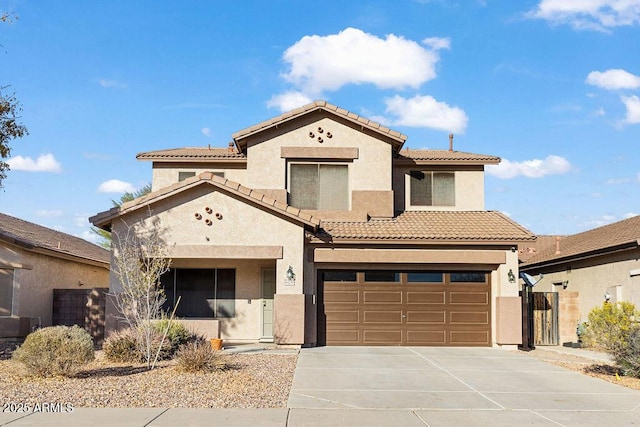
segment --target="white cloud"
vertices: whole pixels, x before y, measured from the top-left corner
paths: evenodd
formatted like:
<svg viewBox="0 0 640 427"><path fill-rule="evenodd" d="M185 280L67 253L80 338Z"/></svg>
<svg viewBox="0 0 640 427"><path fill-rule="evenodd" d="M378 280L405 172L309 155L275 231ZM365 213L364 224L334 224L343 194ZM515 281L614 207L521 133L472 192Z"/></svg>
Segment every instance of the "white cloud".
<svg viewBox="0 0 640 427"><path fill-rule="evenodd" d="M49 153L39 156L35 161L30 157L17 156L10 159L7 162L12 170L19 170L31 172L53 172L57 173L62 171L61 165L55 158L53 154Z"/></svg>
<svg viewBox="0 0 640 427"><path fill-rule="evenodd" d="M628 219L634 217L638 215L638 213L631 212L623 214L623 218L626 219Z"/></svg>
<svg viewBox="0 0 640 427"><path fill-rule="evenodd" d="M626 108L626 116L624 122L628 124L636 124L640 123L640 98L635 95L631 96L622 96L621 101L625 104Z"/></svg>
<svg viewBox="0 0 640 427"><path fill-rule="evenodd" d="M274 95L267 103L268 108L277 108L282 112L289 111L307 104L311 103L313 101L311 99L302 93L297 91L289 91L278 95Z"/></svg>
<svg viewBox="0 0 640 427"><path fill-rule="evenodd" d="M207 137L212 137L212 132L210 128L205 127L201 129L202 134Z"/></svg>
<svg viewBox="0 0 640 427"><path fill-rule="evenodd" d="M430 37L431 38L426 38L422 40L423 44L430 47L432 50L451 49L451 42L450 38Z"/></svg>
<svg viewBox="0 0 640 427"><path fill-rule="evenodd" d="M124 83L114 80L104 79L100 79L98 82L101 87L106 88L118 88L122 89L127 87L128 86Z"/></svg>
<svg viewBox="0 0 640 427"><path fill-rule="evenodd" d="M59 217L63 215L63 212L60 210L39 210L35 212L38 217Z"/></svg>
<svg viewBox="0 0 640 427"><path fill-rule="evenodd" d="M337 34L322 36L315 35L305 36L285 51L283 59L291 68L282 78L294 85L304 93L312 96L320 94L324 91L335 91L348 84L373 84L379 88L388 89L418 88L423 83L436 77L435 65L439 60L438 50L449 46L448 39L426 39L429 48L425 48L415 41L391 34L381 38L354 28L347 28Z"/></svg>
<svg viewBox="0 0 640 427"><path fill-rule="evenodd" d="M116 179L112 179L99 184L97 191L101 193L116 193L135 192L136 188L130 183L126 182Z"/></svg>
<svg viewBox="0 0 640 427"><path fill-rule="evenodd" d="M621 69L611 69L603 72L595 71L590 72L587 77L586 83L606 89L610 90L623 89L635 89L640 88L640 77Z"/></svg>
<svg viewBox="0 0 640 427"><path fill-rule="evenodd" d="M498 165L487 165L486 169L486 173L503 179L513 178L518 176L522 176L530 178L540 178L549 175L565 174L571 170L572 166L565 158L554 155L550 155L542 160L536 159L519 162L513 162L505 159Z"/></svg>
<svg viewBox="0 0 640 427"><path fill-rule="evenodd" d="M462 109L450 106L444 102L440 102L430 96L422 96L418 95L409 99L397 95L385 100L387 113L396 117L389 121L394 125L414 127L424 127L459 133L464 133L468 122L468 117Z"/></svg>
<svg viewBox="0 0 640 427"><path fill-rule="evenodd" d="M89 215L76 213L73 218L74 225L81 228L83 227L87 227L89 224L89 220L88 222Z"/></svg>
<svg viewBox="0 0 640 427"><path fill-rule="evenodd" d="M640 23L640 2L636 0L541 0L536 9L529 12L530 17L543 19L555 24L567 24L577 29L588 29L605 31L613 27L634 25Z"/></svg>

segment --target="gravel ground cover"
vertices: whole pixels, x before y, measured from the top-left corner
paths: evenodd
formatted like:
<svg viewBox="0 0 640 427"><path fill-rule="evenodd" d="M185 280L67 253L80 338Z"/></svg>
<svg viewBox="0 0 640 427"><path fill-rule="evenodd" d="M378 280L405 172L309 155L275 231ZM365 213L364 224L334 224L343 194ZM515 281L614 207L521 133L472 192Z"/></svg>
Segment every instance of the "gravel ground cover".
<svg viewBox="0 0 640 427"><path fill-rule="evenodd" d="M536 349L525 354L558 366L611 382L631 389L640 390L640 378L629 377L623 376L614 363L595 362L592 359L573 354L559 353L552 350L547 350L538 346Z"/></svg>
<svg viewBox="0 0 640 427"><path fill-rule="evenodd" d="M11 360L0 360L0 403L12 402L32 405L46 402L72 405L76 407L174 407L197 408L281 408L286 407L298 354L273 352L257 354L230 354L226 356L230 365L229 369L206 374L198 373L194 374L178 372L174 362L162 362L155 370L147 371L144 365L115 364L105 361L100 355L74 378L36 378L26 375L21 364Z"/></svg>

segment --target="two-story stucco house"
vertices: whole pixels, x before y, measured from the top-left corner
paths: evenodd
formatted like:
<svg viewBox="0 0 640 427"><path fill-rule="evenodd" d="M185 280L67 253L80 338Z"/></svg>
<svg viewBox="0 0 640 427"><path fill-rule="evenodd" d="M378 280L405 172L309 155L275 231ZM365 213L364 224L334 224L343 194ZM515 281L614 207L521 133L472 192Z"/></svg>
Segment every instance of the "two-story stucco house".
<svg viewBox="0 0 640 427"><path fill-rule="evenodd" d="M201 325L219 325L222 338L235 341L272 341L283 344L312 345L417 345L488 346L521 343L521 313L518 292L518 243L536 239L529 231L498 212L484 210L484 165L499 163L498 157L447 150L401 150L407 136L320 100L235 133L228 148L183 148L140 153L137 158L153 164L152 194L91 217L92 224L116 231L126 225L161 223L171 249L172 269L163 279L169 306L181 296L177 314ZM111 290L117 292L120 285L112 274ZM115 323L107 312L107 328Z"/></svg>

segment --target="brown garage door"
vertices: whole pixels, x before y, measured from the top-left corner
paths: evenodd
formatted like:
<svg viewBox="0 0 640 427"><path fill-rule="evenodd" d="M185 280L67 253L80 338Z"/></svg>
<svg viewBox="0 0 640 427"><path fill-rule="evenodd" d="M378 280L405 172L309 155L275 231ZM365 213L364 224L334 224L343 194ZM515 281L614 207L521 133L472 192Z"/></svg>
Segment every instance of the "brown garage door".
<svg viewBox="0 0 640 427"><path fill-rule="evenodd" d="M429 346L491 346L490 275L484 272L443 272L421 271L404 272L384 271L320 271L321 293L321 303L319 319L319 341L327 345L406 345Z"/></svg>

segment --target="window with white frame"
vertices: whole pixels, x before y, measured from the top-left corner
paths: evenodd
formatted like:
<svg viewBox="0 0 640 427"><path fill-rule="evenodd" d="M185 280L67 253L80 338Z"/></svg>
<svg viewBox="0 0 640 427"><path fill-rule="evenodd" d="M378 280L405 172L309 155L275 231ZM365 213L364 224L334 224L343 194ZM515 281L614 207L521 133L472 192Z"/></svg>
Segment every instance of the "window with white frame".
<svg viewBox="0 0 640 427"><path fill-rule="evenodd" d="M13 306L13 292L14 270L12 269L0 268L0 317L7 317L12 316Z"/></svg>
<svg viewBox="0 0 640 427"><path fill-rule="evenodd" d="M455 172L424 171L410 171L410 206L455 206Z"/></svg>
<svg viewBox="0 0 640 427"><path fill-rule="evenodd" d="M317 210L349 210L348 166L341 164L315 164L290 164L289 182L289 205L302 209Z"/></svg>

